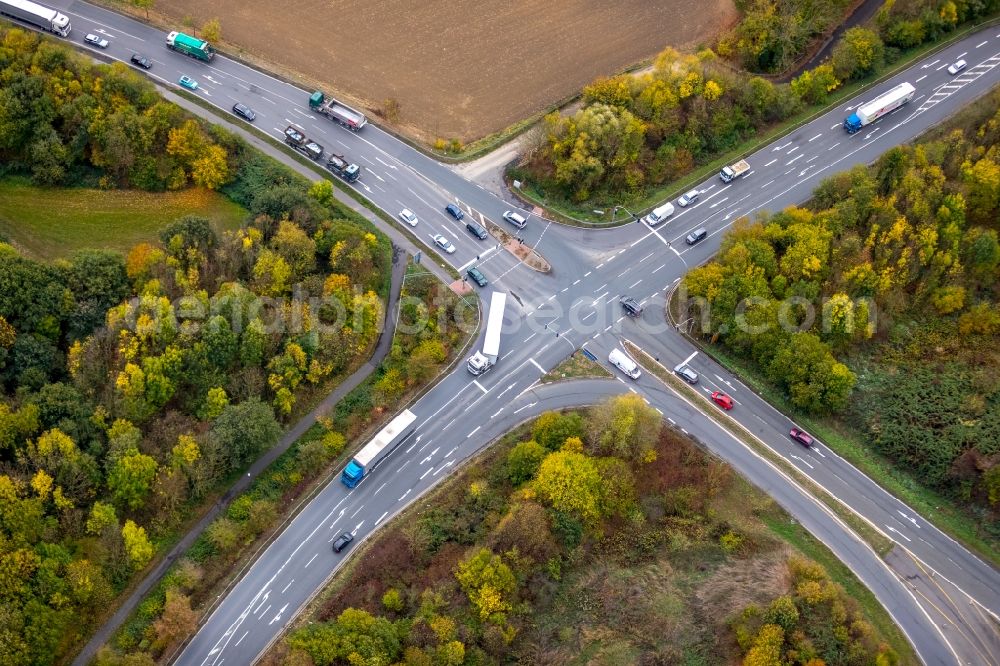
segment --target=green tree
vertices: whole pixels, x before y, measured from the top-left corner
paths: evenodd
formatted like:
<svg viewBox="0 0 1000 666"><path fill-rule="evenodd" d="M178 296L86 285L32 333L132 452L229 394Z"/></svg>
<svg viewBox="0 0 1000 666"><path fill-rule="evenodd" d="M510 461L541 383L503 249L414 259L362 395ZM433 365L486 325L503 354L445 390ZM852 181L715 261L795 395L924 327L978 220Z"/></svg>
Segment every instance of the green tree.
<svg viewBox="0 0 1000 666"><path fill-rule="evenodd" d="M211 145L203 149L202 153L191 162L191 176L194 184L210 190L216 190L231 180L231 175L229 170L228 157L225 149L217 145Z"/></svg>
<svg viewBox="0 0 1000 666"><path fill-rule="evenodd" d="M508 477L513 484L518 486L532 479L546 455L546 450L535 441L519 442L509 453L507 457L507 463Z"/></svg>
<svg viewBox="0 0 1000 666"><path fill-rule="evenodd" d="M113 505L97 501L92 505L90 515L86 522L86 531L91 534L98 535L105 531L108 528L114 528L117 532L118 524L118 519Z"/></svg>
<svg viewBox="0 0 1000 666"><path fill-rule="evenodd" d="M825 64L804 72L798 77L791 81L791 89L805 103L815 105L825 103L828 94L840 86L840 82L835 73L832 65Z"/></svg>
<svg viewBox="0 0 1000 666"><path fill-rule="evenodd" d="M503 624L505 620L505 613L512 608L512 596L516 590L517 582L512 570L503 562L501 557L492 553L488 548L481 548L459 563L455 573L456 578L483 620L488 620L498 624Z"/></svg>
<svg viewBox="0 0 1000 666"><path fill-rule="evenodd" d="M540 496L556 510L574 515L588 522L594 522L600 517L603 498L603 484L594 459L582 453L569 450L562 450L550 454L542 461L533 484Z"/></svg>
<svg viewBox="0 0 1000 666"><path fill-rule="evenodd" d="M158 467L156 461L151 457L133 449L113 461L108 472L107 482L114 498L131 509L137 509L142 505L151 488Z"/></svg>
<svg viewBox="0 0 1000 666"><path fill-rule="evenodd" d="M575 437L582 437L584 433L584 426L582 417L576 413L562 413L554 411L541 413L532 426L532 439L546 449L550 451L555 451L561 448L568 438Z"/></svg>
<svg viewBox="0 0 1000 666"><path fill-rule="evenodd" d="M262 452L274 444L281 433L281 429L270 407L256 398L251 398L240 403L228 405L214 422L210 434L221 452L228 471L239 469L253 460Z"/></svg>
<svg viewBox="0 0 1000 666"><path fill-rule="evenodd" d="M291 270L291 281L297 282L316 269L316 243L295 223L287 221L281 221L278 230L270 242L270 248L283 258Z"/></svg>
<svg viewBox="0 0 1000 666"><path fill-rule="evenodd" d="M655 456L655 449L662 423L658 413L636 394L626 394L611 398L591 410L589 421L589 441L593 443L594 451L601 455L613 455L629 461L646 461Z"/></svg>
<svg viewBox="0 0 1000 666"><path fill-rule="evenodd" d="M844 33L833 50L831 57L836 77L842 80L861 78L881 68L884 63L885 48L881 38L875 31L862 27L851 27Z"/></svg>
<svg viewBox="0 0 1000 666"><path fill-rule="evenodd" d="M326 179L322 179L314 182L309 190L309 195L319 203L324 206L330 206L334 199L334 190L332 182Z"/></svg>
<svg viewBox="0 0 1000 666"><path fill-rule="evenodd" d="M220 19L216 18L212 18L203 24L201 30L203 36L206 41L213 42L220 42L222 31Z"/></svg>
<svg viewBox="0 0 1000 666"><path fill-rule="evenodd" d="M122 529L122 536L128 557L134 569L138 570L143 568L153 556L154 550L152 545L146 535L145 529L139 526L131 520L127 520Z"/></svg>

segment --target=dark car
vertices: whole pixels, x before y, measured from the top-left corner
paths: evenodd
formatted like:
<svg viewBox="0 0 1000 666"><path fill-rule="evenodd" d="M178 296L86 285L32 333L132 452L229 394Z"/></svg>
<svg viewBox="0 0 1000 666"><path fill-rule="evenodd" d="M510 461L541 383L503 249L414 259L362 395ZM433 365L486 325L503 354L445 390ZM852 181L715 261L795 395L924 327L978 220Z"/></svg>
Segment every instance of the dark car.
<svg viewBox="0 0 1000 666"><path fill-rule="evenodd" d="M477 267L471 267L467 270L467 274L470 279L476 283L479 287L483 287L487 286L488 282L485 276Z"/></svg>
<svg viewBox="0 0 1000 666"><path fill-rule="evenodd" d="M334 552L339 553L347 547L353 540L353 535L348 532L344 532L334 541L332 547Z"/></svg>
<svg viewBox="0 0 1000 666"><path fill-rule="evenodd" d="M626 296L620 298L620 303L627 314L632 317L637 317L641 316L643 309L639 303L634 298Z"/></svg>
<svg viewBox="0 0 1000 666"><path fill-rule="evenodd" d="M707 229L703 228L699 228L686 236L685 240L688 245L693 245L704 239L707 235Z"/></svg>
<svg viewBox="0 0 1000 666"><path fill-rule="evenodd" d="M473 222L469 222L466 226L467 230L475 236L481 240L485 240L488 236L487 230L481 225L477 223Z"/></svg>
<svg viewBox="0 0 1000 666"><path fill-rule="evenodd" d="M689 384L697 384L699 379L698 374L685 364L680 364L674 368L674 372L677 374Z"/></svg>
<svg viewBox="0 0 1000 666"><path fill-rule="evenodd" d="M132 55L130 59L131 63L137 66L147 70L151 68L153 63L151 59L143 55L137 53Z"/></svg>
<svg viewBox="0 0 1000 666"><path fill-rule="evenodd" d="M454 218L454 219L459 220L463 219L464 215L463 211L454 203L449 203L445 208L446 212Z"/></svg>
<svg viewBox="0 0 1000 666"><path fill-rule="evenodd" d="M814 438L806 432L794 426L790 431L790 437L797 442L807 447L812 447L814 444Z"/></svg>
<svg viewBox="0 0 1000 666"><path fill-rule="evenodd" d="M236 115L241 117L251 123L255 119L256 115L252 109L246 105L241 103L236 103L232 108L232 112Z"/></svg>

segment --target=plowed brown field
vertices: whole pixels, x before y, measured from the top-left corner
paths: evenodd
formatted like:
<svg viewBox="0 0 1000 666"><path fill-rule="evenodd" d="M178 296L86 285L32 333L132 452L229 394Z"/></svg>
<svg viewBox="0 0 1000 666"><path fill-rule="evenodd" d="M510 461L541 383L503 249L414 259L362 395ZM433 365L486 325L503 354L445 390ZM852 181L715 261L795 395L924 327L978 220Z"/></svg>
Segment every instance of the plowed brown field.
<svg viewBox="0 0 1000 666"><path fill-rule="evenodd" d="M322 88L372 111L390 97L400 103L400 125L422 140L458 138L465 142L495 132L568 96L600 75L613 74L666 48L706 42L737 17L731 0L357 0L157 0L156 11L177 20L190 15L198 26L212 17L220 18L224 39L285 74Z"/></svg>

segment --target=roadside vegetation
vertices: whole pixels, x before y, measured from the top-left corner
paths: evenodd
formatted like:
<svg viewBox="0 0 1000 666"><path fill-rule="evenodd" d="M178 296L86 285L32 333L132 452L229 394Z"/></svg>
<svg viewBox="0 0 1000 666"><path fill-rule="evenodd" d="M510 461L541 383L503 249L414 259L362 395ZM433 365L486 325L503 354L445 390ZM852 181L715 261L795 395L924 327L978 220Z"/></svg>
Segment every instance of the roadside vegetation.
<svg viewBox="0 0 1000 666"><path fill-rule="evenodd" d="M509 170L508 176L521 181L525 196L571 215L589 219L614 205L644 206L668 193L669 184L743 145L749 140L810 109L820 109L833 91L848 83L874 79L912 47L942 39L959 26L1000 11L998 0L987 2L904 0L886 3L872 27L853 27L844 33L827 61L783 84L733 66L732 60L757 72L778 71L801 53L801 44L827 24L823 17L842 13L844 4L789 0L781 3L747 2L743 21L715 47L688 56L667 48L655 60L651 71L599 79L583 89L583 108L571 114L549 113L530 145L522 165Z"/></svg>
<svg viewBox="0 0 1000 666"><path fill-rule="evenodd" d="M1000 88L995 90L913 145L890 149L871 167L860 166L820 183L810 208L794 208L737 222L724 239L715 260L688 273L682 283L680 320L690 319L690 331L742 361L797 411L817 418L830 416L828 443L854 460L861 458L867 471L926 515L945 518L942 525L995 561L1000 543L1000 361L1000 311L995 289L1000 279L1000 246L997 221L1000 217Z"/></svg>
<svg viewBox="0 0 1000 666"><path fill-rule="evenodd" d="M458 356L472 329L463 334L461 326L423 325L428 320L439 323L460 321L469 306L431 275L411 263L402 293L403 308L393 341L392 352L369 377L347 395L258 477L250 489L233 500L223 516L215 520L145 599L96 659L97 666L120 666L171 660L234 578L242 574L258 552L290 517L286 507L297 507L341 470L351 454L380 426L414 397L433 377ZM411 364L401 362L409 357Z"/></svg>
<svg viewBox="0 0 1000 666"><path fill-rule="evenodd" d="M802 533L774 503L675 430L662 428L660 416L635 395L616 397L586 412L547 413L505 438L372 539L262 662L266 664L437 664L564 663L575 659L595 663L730 663L745 657L752 663L780 663L791 658L828 664L915 663L910 648L869 592L858 605L831 578L850 579L843 569L826 570L795 551L769 523L829 556L824 546Z"/></svg>
<svg viewBox="0 0 1000 666"><path fill-rule="evenodd" d="M26 257L8 243L0 243L0 558L2 569L0 636L4 662L46 664L66 659L133 581L224 486L277 440L283 427L368 356L377 338L389 285L390 245L369 224L333 202L330 182L310 183L226 133L159 99L152 86L121 65L97 65L56 41L11 27L0 32L0 160L5 175L43 185L94 188L141 199L159 191L180 197L191 188L214 190L229 198L227 215L214 220L188 214L154 230L151 220L135 222L152 236L122 254L106 249L62 250L53 236L51 263ZM238 508L259 524L275 509L264 503ZM250 212L242 228L225 230L239 208ZM65 242L83 244L82 231L64 235Z"/></svg>
<svg viewBox="0 0 1000 666"><path fill-rule="evenodd" d="M581 350L576 350L571 355L561 362L541 378L541 383L548 383L571 379L590 378L613 378L612 373L598 363L585 356Z"/></svg>

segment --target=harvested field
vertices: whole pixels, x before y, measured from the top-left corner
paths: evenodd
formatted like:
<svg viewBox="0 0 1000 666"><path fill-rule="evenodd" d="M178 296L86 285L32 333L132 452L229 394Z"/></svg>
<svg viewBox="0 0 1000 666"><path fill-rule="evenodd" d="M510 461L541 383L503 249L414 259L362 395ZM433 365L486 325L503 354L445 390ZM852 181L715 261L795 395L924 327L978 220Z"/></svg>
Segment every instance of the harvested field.
<svg viewBox="0 0 1000 666"><path fill-rule="evenodd" d="M670 46L680 47L706 42L738 18L731 0L617 0L517 0L502 3L473 0L292 0L278 3L270 0L157 0L156 11L174 20L179 28L183 17L192 16L195 26L219 16L224 40L308 87L317 85L373 112L389 97L400 104L399 124L404 131L423 141L457 138L465 142L496 132L569 96L598 76L613 74Z"/></svg>

